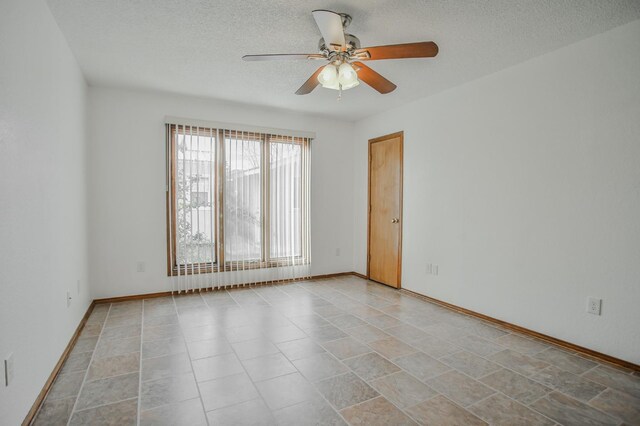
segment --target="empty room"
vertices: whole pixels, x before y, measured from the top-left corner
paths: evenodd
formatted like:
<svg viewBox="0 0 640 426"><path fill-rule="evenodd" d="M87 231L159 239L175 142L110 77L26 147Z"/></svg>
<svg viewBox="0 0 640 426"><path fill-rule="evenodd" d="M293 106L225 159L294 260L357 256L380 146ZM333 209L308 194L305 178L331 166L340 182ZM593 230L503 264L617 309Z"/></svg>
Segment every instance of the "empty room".
<svg viewBox="0 0 640 426"><path fill-rule="evenodd" d="M640 0L265 1L177 0L0 0L0 426L35 425L293 425L459 425L640 426Z"/></svg>

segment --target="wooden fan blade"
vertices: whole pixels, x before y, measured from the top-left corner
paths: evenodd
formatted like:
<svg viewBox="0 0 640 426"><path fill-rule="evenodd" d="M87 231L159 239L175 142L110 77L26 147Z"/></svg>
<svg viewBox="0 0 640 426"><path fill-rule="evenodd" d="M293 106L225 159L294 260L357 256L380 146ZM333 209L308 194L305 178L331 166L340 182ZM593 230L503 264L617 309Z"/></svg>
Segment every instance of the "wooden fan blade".
<svg viewBox="0 0 640 426"><path fill-rule="evenodd" d="M295 93L298 95L303 95L311 93L315 88L316 86L320 84L318 80L318 76L322 70L323 70L324 66L320 66L312 75Z"/></svg>
<svg viewBox="0 0 640 426"><path fill-rule="evenodd" d="M313 10L312 14L323 37L326 47L332 49L340 51L345 44L345 39L341 14L326 10Z"/></svg>
<svg viewBox="0 0 640 426"><path fill-rule="evenodd" d="M391 92L396 89L397 86L375 71L367 66L360 62L355 62L352 64L359 68L357 70L358 78L382 94L386 94Z"/></svg>
<svg viewBox="0 0 640 426"><path fill-rule="evenodd" d="M424 58L437 56L438 50L438 46L433 42L417 42L404 44L367 47L356 50L355 54L359 59L364 60L402 59L407 58Z"/></svg>
<svg viewBox="0 0 640 426"><path fill-rule="evenodd" d="M317 54L263 54L261 55L246 55L241 58L245 61L258 61L281 60L293 60L316 59L326 59L323 55Z"/></svg>

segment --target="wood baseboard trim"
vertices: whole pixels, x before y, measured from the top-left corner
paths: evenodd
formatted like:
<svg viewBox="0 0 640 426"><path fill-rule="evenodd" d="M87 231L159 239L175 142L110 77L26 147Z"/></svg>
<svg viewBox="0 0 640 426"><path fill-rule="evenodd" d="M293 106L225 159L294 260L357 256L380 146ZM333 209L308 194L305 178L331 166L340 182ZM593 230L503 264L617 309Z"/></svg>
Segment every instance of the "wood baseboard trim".
<svg viewBox="0 0 640 426"><path fill-rule="evenodd" d="M366 280L367 280L370 278L366 275L365 275L354 271L349 274Z"/></svg>
<svg viewBox="0 0 640 426"><path fill-rule="evenodd" d="M205 292L227 290L232 290L242 288L253 288L267 286L274 286L296 282L315 280L328 279L342 276L355 275L367 279L363 275L353 272L342 272L336 273L310 276L311 277L289 279L276 281L263 282L250 284L242 286L240 285L235 285L223 287L209 287L187 292L186 294L190 294L198 292ZM171 291L164 291L166 292L161 292L123 296L107 298L95 299L94 303L98 304L107 303L115 303L119 302L144 299L170 296L175 293Z"/></svg>
<svg viewBox="0 0 640 426"><path fill-rule="evenodd" d="M129 301L137 300L154 298L171 296L173 293L170 291L163 292L157 292L153 293L139 294L124 296L113 297L107 298L95 299L94 303L98 304L111 303L115 303Z"/></svg>
<svg viewBox="0 0 640 426"><path fill-rule="evenodd" d="M541 333L498 319L464 308L418 293L405 289L401 289L400 291L417 298L422 299L460 313L477 318L495 325L538 339L577 353L585 357L636 372L640 372L640 365L627 361L587 348Z"/></svg>
<svg viewBox="0 0 640 426"><path fill-rule="evenodd" d="M29 426L34 420L40 407L67 359L71 351L75 345L85 325L95 306L95 302L92 301L83 317L58 361L31 408L22 423L22 426Z"/></svg>

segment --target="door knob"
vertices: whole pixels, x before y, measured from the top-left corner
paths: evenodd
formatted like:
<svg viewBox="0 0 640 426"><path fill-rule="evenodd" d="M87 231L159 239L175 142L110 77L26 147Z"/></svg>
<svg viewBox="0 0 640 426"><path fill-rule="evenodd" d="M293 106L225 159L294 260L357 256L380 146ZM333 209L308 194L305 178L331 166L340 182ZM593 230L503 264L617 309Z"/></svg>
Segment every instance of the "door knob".
<svg viewBox="0 0 640 426"><path fill-rule="evenodd" d="M390 221L393 223L399 223L399 218L394 218Z"/></svg>

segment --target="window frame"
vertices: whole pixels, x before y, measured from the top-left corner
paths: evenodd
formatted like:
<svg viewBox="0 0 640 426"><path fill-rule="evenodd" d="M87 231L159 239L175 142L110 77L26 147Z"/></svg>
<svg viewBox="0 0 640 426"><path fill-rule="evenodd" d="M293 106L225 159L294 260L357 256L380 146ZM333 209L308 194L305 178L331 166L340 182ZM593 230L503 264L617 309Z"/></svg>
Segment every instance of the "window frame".
<svg viewBox="0 0 640 426"><path fill-rule="evenodd" d="M174 276L198 274L206 274L231 271L259 269L309 264L309 253L304 252L307 244L309 221L304 219L309 217L308 207L303 201L309 194L304 195L305 186L303 182L305 174L305 152L308 158L310 151L310 139L306 138L250 132L171 124L167 124L169 176L166 196L167 240L167 276ZM214 210L212 226L214 230L215 246L215 262L203 262L177 265L177 206L176 175L177 171L176 134L206 136L214 136L214 150L215 154L213 188L210 203ZM225 179L226 139L231 137L260 140L261 147L260 176L261 199L260 204L261 260L225 261L224 220ZM300 199L301 230L300 241L301 246L300 255L275 258L270 257L271 245L271 204L270 147L272 142L301 145L301 159L300 163L301 179L299 195Z"/></svg>

